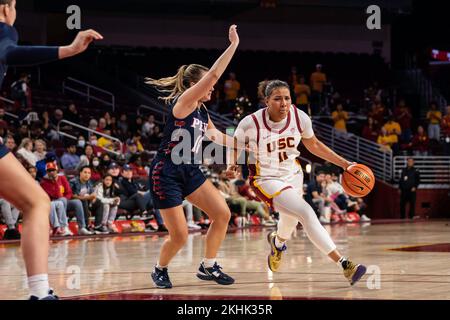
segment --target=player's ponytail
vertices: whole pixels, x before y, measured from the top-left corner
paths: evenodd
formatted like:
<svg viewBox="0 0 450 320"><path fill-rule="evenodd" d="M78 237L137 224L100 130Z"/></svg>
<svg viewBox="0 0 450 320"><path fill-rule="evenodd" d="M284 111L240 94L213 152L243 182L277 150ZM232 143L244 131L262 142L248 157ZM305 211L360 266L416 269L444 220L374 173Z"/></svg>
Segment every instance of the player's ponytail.
<svg viewBox="0 0 450 320"><path fill-rule="evenodd" d="M201 65L195 64L189 65L184 65L179 68L176 75L170 77L162 78L157 80L149 78L147 78L145 83L157 87L158 91L165 95L158 97L166 102L164 103L170 103L173 99L181 94L190 87L191 83L195 83L200 80L204 72L206 72L210 69Z"/></svg>

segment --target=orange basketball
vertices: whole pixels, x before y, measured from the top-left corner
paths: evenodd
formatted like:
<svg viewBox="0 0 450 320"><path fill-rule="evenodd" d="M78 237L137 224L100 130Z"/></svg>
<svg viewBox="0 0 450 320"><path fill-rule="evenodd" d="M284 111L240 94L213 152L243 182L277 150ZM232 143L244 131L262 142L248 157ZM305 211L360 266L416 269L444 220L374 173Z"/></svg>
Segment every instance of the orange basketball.
<svg viewBox="0 0 450 320"><path fill-rule="evenodd" d="M360 164L355 164L348 167L346 171L343 174L342 185L346 193L351 196L356 197L363 197L370 193L374 186L375 182L375 178L373 173L371 169L364 165Z"/></svg>

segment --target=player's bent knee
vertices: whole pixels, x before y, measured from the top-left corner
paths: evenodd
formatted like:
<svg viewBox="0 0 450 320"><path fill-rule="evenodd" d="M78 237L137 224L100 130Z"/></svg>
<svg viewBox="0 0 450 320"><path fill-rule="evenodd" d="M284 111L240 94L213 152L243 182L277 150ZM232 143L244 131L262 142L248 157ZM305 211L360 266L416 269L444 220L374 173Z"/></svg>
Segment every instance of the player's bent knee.
<svg viewBox="0 0 450 320"><path fill-rule="evenodd" d="M171 242L178 246L183 246L187 241L188 236L188 232L186 231L178 231L180 232L175 232L171 233L170 238Z"/></svg>
<svg viewBox="0 0 450 320"><path fill-rule="evenodd" d="M42 192L38 192L34 194L33 193L33 197L22 198L17 205L17 208L26 215L27 213L37 211L41 212L41 211L49 214L51 209L51 202L49 197L43 190Z"/></svg>

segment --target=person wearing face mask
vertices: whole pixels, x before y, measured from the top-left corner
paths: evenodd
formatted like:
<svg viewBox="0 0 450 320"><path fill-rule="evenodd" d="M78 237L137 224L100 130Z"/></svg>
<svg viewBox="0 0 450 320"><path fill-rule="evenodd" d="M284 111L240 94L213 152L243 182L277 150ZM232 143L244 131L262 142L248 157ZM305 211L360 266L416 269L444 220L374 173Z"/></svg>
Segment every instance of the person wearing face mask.
<svg viewBox="0 0 450 320"><path fill-rule="evenodd" d="M102 152L103 154L103 150L102 148L98 146L98 139L96 135L92 134L91 134L89 138L89 144L93 147L94 155L97 156L101 156Z"/></svg>
<svg viewBox="0 0 450 320"><path fill-rule="evenodd" d="M83 150L86 145L86 141L83 135L81 135L78 137L78 141L77 148L78 148L82 150Z"/></svg>
<svg viewBox="0 0 450 320"><path fill-rule="evenodd" d="M92 160L90 168L91 168L91 180L95 182L101 180L102 176L101 172L99 168L100 164L100 161L98 157L93 157Z"/></svg>

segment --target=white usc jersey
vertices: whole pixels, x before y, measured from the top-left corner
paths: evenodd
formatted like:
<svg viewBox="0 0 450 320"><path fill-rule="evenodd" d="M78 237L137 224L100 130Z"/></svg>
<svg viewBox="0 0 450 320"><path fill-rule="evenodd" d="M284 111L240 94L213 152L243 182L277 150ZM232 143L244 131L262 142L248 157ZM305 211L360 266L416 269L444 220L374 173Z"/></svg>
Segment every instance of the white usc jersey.
<svg viewBox="0 0 450 320"><path fill-rule="evenodd" d="M256 151L247 160L250 173L250 183L260 198L270 204L273 198L287 188L293 188L302 191L303 175L301 167L297 159L300 154L297 148L301 141L302 137L307 138L311 138L314 134L311 120L307 114L292 105L286 118L282 121L278 122L274 122L269 119L267 108L258 111L244 118L239 124L234 135L241 143L245 142L249 144L251 150Z"/></svg>
<svg viewBox="0 0 450 320"><path fill-rule="evenodd" d="M278 178L283 177L287 178L298 172L301 168L297 159L300 154L297 149L302 137L310 138L314 135L311 121L307 114L292 105L287 116L283 121L277 123L270 121L267 108L258 111L244 118L239 124L235 133L235 137L241 142L247 141L251 149L256 150L254 157L249 157L248 162L251 175L255 178Z"/></svg>

